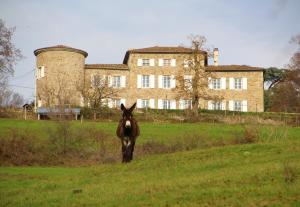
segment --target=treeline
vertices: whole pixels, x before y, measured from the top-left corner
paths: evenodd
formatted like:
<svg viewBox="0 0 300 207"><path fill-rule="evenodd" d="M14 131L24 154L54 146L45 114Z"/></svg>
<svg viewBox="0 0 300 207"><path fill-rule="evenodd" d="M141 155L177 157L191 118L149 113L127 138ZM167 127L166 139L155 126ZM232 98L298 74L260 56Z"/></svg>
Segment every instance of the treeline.
<svg viewBox="0 0 300 207"><path fill-rule="evenodd" d="M293 38L292 37L292 42L298 46L297 50L292 57L289 64L286 67L286 69L280 69L272 67L265 70L264 75L264 81L266 89L264 98L265 102L265 111L282 112L291 112L300 113L300 34Z"/></svg>

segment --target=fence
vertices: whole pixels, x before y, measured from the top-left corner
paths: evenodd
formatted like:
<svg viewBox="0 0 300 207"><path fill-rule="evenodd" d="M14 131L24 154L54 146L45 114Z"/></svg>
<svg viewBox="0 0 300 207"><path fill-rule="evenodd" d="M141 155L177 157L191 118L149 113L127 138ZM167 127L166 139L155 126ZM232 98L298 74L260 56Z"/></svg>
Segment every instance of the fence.
<svg viewBox="0 0 300 207"><path fill-rule="evenodd" d="M206 122L215 123L219 122L226 123L245 123L280 124L295 126L300 127L300 113L268 112L242 112L222 110L217 111L211 110L199 110L199 116L197 117L194 116L191 110L177 110L139 109L134 111L134 115L138 121L161 122L177 122L181 123L186 122ZM88 108L82 108L80 114L83 120L108 121L118 121L121 117L121 111L118 109L105 109L99 110ZM26 112L21 109L14 109L0 108L0 118L26 119L31 120L36 120L38 116L33 112ZM50 115L46 119L56 119L58 118Z"/></svg>

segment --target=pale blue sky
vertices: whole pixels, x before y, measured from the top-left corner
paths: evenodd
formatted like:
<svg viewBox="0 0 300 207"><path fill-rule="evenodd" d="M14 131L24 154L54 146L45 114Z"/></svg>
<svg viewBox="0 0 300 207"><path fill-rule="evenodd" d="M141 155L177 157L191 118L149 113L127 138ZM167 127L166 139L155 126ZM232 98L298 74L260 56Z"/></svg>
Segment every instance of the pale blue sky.
<svg viewBox="0 0 300 207"><path fill-rule="evenodd" d="M220 48L220 64L244 64L254 66L268 67L272 66L281 67L288 63L289 59L295 50L294 46L289 43L290 38L300 32L300 0L211 0L132 0L87 1L81 0L54 0L48 1L28 0L24 1L10 0L0 0L0 18L4 20L9 27L16 26L17 28L13 41L26 58L19 62L15 71L16 78L11 79L10 84L34 87L34 80L33 73L27 73L35 68L35 57L32 52L38 48L61 44L85 50L89 53L86 63L121 63L127 49L153 46L157 45L165 46L190 45L186 37L190 34L200 34L207 37L209 45ZM33 90L23 88L13 87L15 91L19 92L24 95L26 99L33 99Z"/></svg>

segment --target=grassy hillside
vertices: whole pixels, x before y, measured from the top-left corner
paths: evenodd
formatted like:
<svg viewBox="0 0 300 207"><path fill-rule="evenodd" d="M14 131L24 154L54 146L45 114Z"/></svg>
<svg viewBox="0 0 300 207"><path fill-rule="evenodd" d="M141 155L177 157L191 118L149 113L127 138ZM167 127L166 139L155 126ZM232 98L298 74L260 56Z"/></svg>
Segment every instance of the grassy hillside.
<svg viewBox="0 0 300 207"><path fill-rule="evenodd" d="M99 164L86 167L41 167L37 166L25 167L0 167L0 206L300 206L300 128L295 128L282 126L254 125L250 126L200 123L187 124L151 123L141 123L142 134L138 141L137 148L143 146L154 140L167 144L175 140L195 137L202 142L207 142L207 145L198 145L194 148L175 149L173 153L137 156L131 164ZM49 137L47 128L55 127L55 123L47 121L21 121L2 119L0 123L0 138L4 139L15 131L22 130L36 135L35 139L47 140ZM71 127L80 131L95 128L99 128L106 132L114 139L115 122L100 123L87 122L82 125L78 122L72 122ZM252 135L259 136L252 144L239 143L235 141ZM214 145L214 139L218 144L221 139L221 144Z"/></svg>
<svg viewBox="0 0 300 207"><path fill-rule="evenodd" d="M126 165L119 164L105 165L83 168L43 168L39 167L13 168L0 168L0 198L3 206L300 206L300 181L299 176L300 168L299 164L300 148L298 144L278 144L262 144L240 145L176 153L164 155L155 155L140 159Z"/></svg>

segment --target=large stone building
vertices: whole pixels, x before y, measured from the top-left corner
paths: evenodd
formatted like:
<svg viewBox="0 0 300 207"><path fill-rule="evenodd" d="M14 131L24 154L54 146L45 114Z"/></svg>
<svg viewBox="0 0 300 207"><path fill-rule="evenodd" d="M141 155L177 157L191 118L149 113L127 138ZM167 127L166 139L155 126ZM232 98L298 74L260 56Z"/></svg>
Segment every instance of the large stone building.
<svg viewBox="0 0 300 207"><path fill-rule="evenodd" d="M37 58L36 64L37 68L36 75L36 99L37 107L45 107L57 105L90 106L81 89L88 87L96 87L92 84L97 78L107 80L108 86L118 91L111 96L103 101L110 107L116 107L123 103L128 106L136 102L138 108L143 108L147 107L157 109L183 109L191 107L191 101L189 97L181 96L180 98L175 88L178 83L177 77L180 73L187 79L191 78L193 74L185 74L185 67L187 67L193 53L193 49L181 47L153 47L138 49L132 49L127 51L122 64L85 64L85 59L89 53L85 51L61 45L51 47L41 48L34 51ZM218 65L218 50L214 49L214 64L210 66L207 60L207 53L202 51L198 53L203 65L212 75L208 82L207 87L208 93L222 97L222 100L200 100L200 107L215 110L227 110L259 112L263 112L263 70L259 68L242 65Z"/></svg>

